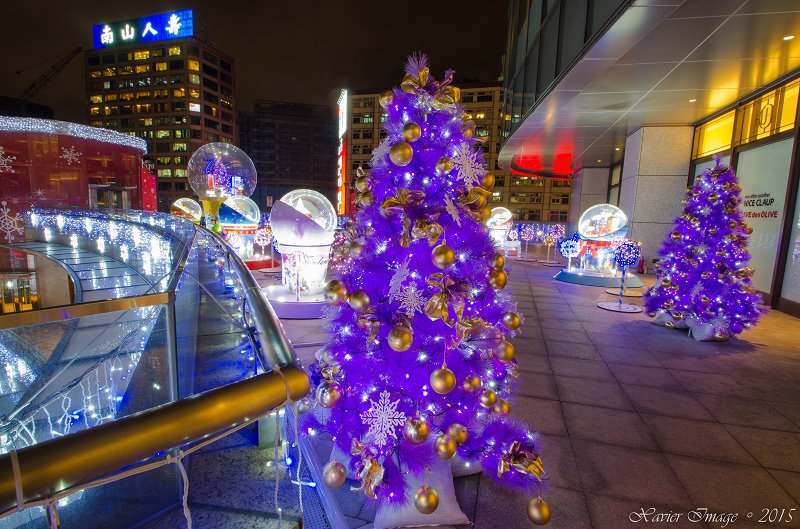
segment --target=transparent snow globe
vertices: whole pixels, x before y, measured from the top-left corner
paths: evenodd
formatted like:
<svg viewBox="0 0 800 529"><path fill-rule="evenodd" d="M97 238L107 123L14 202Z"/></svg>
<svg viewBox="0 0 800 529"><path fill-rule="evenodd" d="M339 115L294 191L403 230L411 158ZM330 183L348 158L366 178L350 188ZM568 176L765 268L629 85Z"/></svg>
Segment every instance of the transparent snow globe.
<svg viewBox="0 0 800 529"><path fill-rule="evenodd" d="M219 218L224 228L231 226L239 226L244 225L257 227L260 220L260 210L257 204L252 200L245 196L231 196L224 201L219 210Z"/></svg>
<svg viewBox="0 0 800 529"><path fill-rule="evenodd" d="M188 180L193 190L201 200L207 197L224 197L236 195L249 196L254 192L257 181L257 176L255 167L249 156L243 151L237 147L228 143L214 142L201 146L191 157L188 164Z"/></svg>
<svg viewBox="0 0 800 529"><path fill-rule="evenodd" d="M178 199L171 205L170 212L173 215L189 219L198 224L202 216L202 208L198 202L192 199L183 197Z"/></svg>
<svg viewBox="0 0 800 529"><path fill-rule="evenodd" d="M582 239L600 241L610 241L619 236L626 236L628 229L628 219L624 212L616 206L609 204L598 204L587 209L581 216L578 222L578 232Z"/></svg>

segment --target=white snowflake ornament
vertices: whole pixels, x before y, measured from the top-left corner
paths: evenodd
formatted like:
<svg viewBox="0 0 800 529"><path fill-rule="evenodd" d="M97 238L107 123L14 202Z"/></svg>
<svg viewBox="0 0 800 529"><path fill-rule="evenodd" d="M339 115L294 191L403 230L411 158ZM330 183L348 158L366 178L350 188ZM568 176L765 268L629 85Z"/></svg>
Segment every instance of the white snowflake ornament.
<svg viewBox="0 0 800 529"><path fill-rule="evenodd" d="M387 444L389 437L397 439L396 427L404 425L406 418L405 413L396 409L400 401L398 400L390 402L390 393L385 390L381 392L379 402L370 399L371 407L366 411L360 414L361 419L364 424L369 426L368 436L376 446L380 448Z"/></svg>
<svg viewBox="0 0 800 529"><path fill-rule="evenodd" d="M455 223L461 228L461 215L459 210L456 204L452 200L448 195L445 199L445 204L447 213L451 216Z"/></svg>
<svg viewBox="0 0 800 529"><path fill-rule="evenodd" d="M397 295L396 297L400 304L399 310L404 311L407 315L412 317L417 312L421 312L426 302L422 291L418 289L416 283L412 282Z"/></svg>
<svg viewBox="0 0 800 529"><path fill-rule="evenodd" d="M16 156L8 155L5 154L4 147L0 145L0 173L4 172L9 173L14 173L16 172L10 164L15 160L16 160Z"/></svg>
<svg viewBox="0 0 800 529"><path fill-rule="evenodd" d="M16 239L16 235L22 235L24 232L24 220L21 214L19 213L12 215L6 201L2 201L0 209L0 234L7 242L11 242Z"/></svg>
<svg viewBox="0 0 800 529"><path fill-rule="evenodd" d="M81 153L76 150L74 146L70 146L69 149L61 147L62 153L59 157L64 160L66 164L71 166L74 163L80 163L80 159Z"/></svg>
<svg viewBox="0 0 800 529"><path fill-rule="evenodd" d="M370 167L374 168L383 164L385 164L386 158L389 152L391 146L387 137L373 150L371 159L369 163Z"/></svg>
<svg viewBox="0 0 800 529"><path fill-rule="evenodd" d="M390 280L389 301L394 301L400 292L401 287L407 278L410 271L409 269L410 257L398 267Z"/></svg>
<svg viewBox="0 0 800 529"><path fill-rule="evenodd" d="M454 171L463 182L470 188L481 185L485 171L484 164L480 150L472 148L467 142L462 142L457 148L455 156L453 157Z"/></svg>

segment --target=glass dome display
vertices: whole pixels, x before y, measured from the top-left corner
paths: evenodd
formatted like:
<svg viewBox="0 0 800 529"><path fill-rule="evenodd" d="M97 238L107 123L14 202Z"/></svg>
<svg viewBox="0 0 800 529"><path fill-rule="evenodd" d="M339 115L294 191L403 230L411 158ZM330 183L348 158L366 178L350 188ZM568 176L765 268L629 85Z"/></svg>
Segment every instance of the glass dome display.
<svg viewBox="0 0 800 529"><path fill-rule="evenodd" d="M192 188L201 200L205 197L250 196L255 189L257 179L255 166L247 154L239 148L227 143L216 142L204 145L197 150L191 157L188 164L188 179Z"/></svg>
<svg viewBox="0 0 800 529"><path fill-rule="evenodd" d="M600 204L588 208L581 216L578 223L578 232L582 239L596 241L610 241L616 237L626 235L628 230L628 220L624 212L616 206L609 204Z"/></svg>
<svg viewBox="0 0 800 529"><path fill-rule="evenodd" d="M513 214L507 208L501 207L492 208L490 217L487 221L486 224L489 229L499 229L506 230L510 229L513 223Z"/></svg>
<svg viewBox="0 0 800 529"><path fill-rule="evenodd" d="M219 219L224 228L247 225L253 225L257 227L260 220L260 211L258 205L252 200L245 196L231 196L220 206L219 213Z"/></svg>
<svg viewBox="0 0 800 529"><path fill-rule="evenodd" d="M300 189L289 192L279 200L287 204L314 221L320 226L327 231L333 231L337 226L338 217L335 209L330 201L322 194L312 190Z"/></svg>
<svg viewBox="0 0 800 529"><path fill-rule="evenodd" d="M194 222L199 222L202 216L202 206L196 201L189 198L179 198L171 205L170 212L173 215L190 219Z"/></svg>

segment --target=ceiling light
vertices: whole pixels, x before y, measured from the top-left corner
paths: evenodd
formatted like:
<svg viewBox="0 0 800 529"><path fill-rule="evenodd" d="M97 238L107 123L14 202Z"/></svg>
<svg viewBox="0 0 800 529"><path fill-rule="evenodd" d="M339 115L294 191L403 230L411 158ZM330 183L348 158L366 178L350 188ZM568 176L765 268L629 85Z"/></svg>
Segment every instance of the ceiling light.
<svg viewBox="0 0 800 529"><path fill-rule="evenodd" d="M783 39L785 41L789 41L795 38L795 36L793 35L786 35L788 36L784 36Z"/></svg>
<svg viewBox="0 0 800 529"><path fill-rule="evenodd" d="M697 101L694 97L693 99L689 99L689 102L692 103L696 102Z"/></svg>
<svg viewBox="0 0 800 529"><path fill-rule="evenodd" d="M599 159L598 158L597 163L601 163L602 161L603 160Z"/></svg>
<svg viewBox="0 0 800 529"><path fill-rule="evenodd" d="M620 151L620 149L621 148L617 147L616 146L615 151Z"/></svg>

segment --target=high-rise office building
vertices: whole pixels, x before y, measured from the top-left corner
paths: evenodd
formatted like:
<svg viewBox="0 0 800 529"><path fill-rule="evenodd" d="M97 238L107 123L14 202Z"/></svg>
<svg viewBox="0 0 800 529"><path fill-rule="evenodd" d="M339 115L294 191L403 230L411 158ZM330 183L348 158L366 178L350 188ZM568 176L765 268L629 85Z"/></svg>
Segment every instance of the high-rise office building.
<svg viewBox="0 0 800 529"><path fill-rule="evenodd" d="M497 161L501 146L504 121L511 118L501 111L503 96L503 83L499 82L456 84L461 90L461 101L465 111L465 118L475 122L476 137L483 140L484 158L488 168L496 175L496 183L489 203L491 207L504 206L511 210L518 220L563 222L567 220L571 187L569 174L540 176L528 174L517 174L513 168L502 169ZM342 100L346 103L343 162L347 177L346 184L352 188L359 167L367 169L373 150L385 136L383 129L384 113L378 102L379 91L354 91Z"/></svg>
<svg viewBox="0 0 800 529"><path fill-rule="evenodd" d="M336 119L330 108L326 106L264 100L256 100L253 112L241 112L239 116L240 146L252 159L257 169L258 179L256 190L251 197L263 211L288 192L294 189L304 188L318 191L335 203L336 197Z"/></svg>
<svg viewBox="0 0 800 529"><path fill-rule="evenodd" d="M237 136L235 105L235 61L208 42L195 37L193 13L190 9L118 22L96 24L93 31L94 49L84 53L88 119L90 125L112 129L144 139L148 147L148 159L157 178L158 210L166 211L176 198L194 195L185 176L187 163L192 153L203 144L216 141L234 143Z"/></svg>

